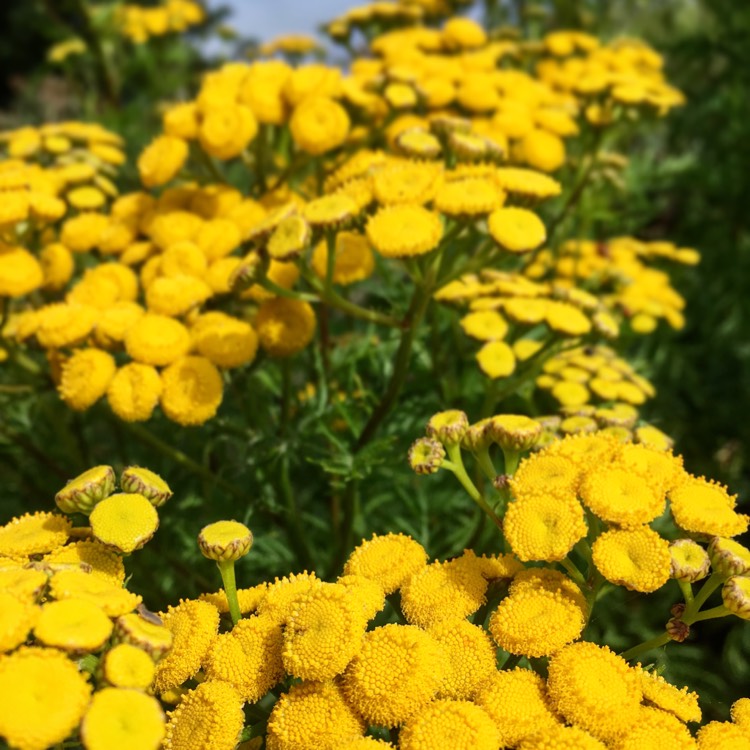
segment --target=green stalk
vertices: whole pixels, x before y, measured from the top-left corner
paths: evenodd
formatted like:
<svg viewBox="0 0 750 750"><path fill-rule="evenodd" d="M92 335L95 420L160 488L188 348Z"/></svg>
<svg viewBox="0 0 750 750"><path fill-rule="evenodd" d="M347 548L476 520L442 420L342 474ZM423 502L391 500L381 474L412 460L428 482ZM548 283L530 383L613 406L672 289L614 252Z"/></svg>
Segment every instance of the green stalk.
<svg viewBox="0 0 750 750"><path fill-rule="evenodd" d="M581 589L587 589L587 584L585 578L581 572L568 556L559 561L559 563L566 571L568 574L576 583Z"/></svg>
<svg viewBox="0 0 750 750"><path fill-rule="evenodd" d="M620 656L627 661L629 661L642 654L665 645L671 641L671 638L669 634L665 632L631 648L631 649L621 653Z"/></svg>
<svg viewBox="0 0 750 750"><path fill-rule="evenodd" d="M715 571L705 582L700 590L695 596L692 605L687 609L682 619L687 622L686 617L691 617L693 613L697 613L710 596L725 580L725 576Z"/></svg>
<svg viewBox="0 0 750 750"><path fill-rule="evenodd" d="M219 569L228 603L233 626L237 624L241 618L236 585L234 560L216 561Z"/></svg>

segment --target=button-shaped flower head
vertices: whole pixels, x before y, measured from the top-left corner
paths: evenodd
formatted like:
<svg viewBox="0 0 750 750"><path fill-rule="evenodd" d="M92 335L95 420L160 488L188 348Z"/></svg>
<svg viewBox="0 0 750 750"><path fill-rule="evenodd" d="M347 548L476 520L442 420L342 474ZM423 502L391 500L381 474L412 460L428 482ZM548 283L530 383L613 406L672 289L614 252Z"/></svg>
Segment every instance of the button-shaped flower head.
<svg viewBox="0 0 750 750"><path fill-rule="evenodd" d="M245 525L235 521L219 521L203 528L198 537L198 544L204 556L215 561L236 561L248 553L253 543L253 534Z"/></svg>
<svg viewBox="0 0 750 750"><path fill-rule="evenodd" d="M67 483L55 496L55 501L60 510L66 513L73 513L77 512L89 514L97 503L113 493L115 486L115 476L113 468L104 464L89 469Z"/></svg>

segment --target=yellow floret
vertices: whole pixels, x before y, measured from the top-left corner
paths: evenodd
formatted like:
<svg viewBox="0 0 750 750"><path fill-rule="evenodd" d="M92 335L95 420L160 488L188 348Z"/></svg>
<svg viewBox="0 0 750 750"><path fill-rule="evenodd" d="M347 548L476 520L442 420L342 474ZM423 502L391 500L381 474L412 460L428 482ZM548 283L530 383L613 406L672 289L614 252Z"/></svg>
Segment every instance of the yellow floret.
<svg viewBox="0 0 750 750"><path fill-rule="evenodd" d="M90 521L94 537L101 542L114 548L124 554L129 554L145 545L152 537L159 525L158 514L147 498L135 493L121 493L109 496L95 507L90 516Z"/></svg>
<svg viewBox="0 0 750 750"><path fill-rule="evenodd" d="M669 491L671 512L677 525L686 531L714 536L733 537L748 530L749 516L735 512L736 497L731 495L720 485L701 479L694 478Z"/></svg>
<svg viewBox="0 0 750 750"><path fill-rule="evenodd" d="M40 608L31 602L15 596L7 591L0 591L0 654L14 649L25 642L30 631L34 626L40 614Z"/></svg>
<svg viewBox="0 0 750 750"><path fill-rule="evenodd" d="M178 321L162 315L146 314L134 323L129 329L125 337L125 348L130 357L139 362L157 366L168 365L186 354L191 344L190 336L187 328Z"/></svg>
<svg viewBox="0 0 750 750"><path fill-rule="evenodd" d="M680 689L668 683L665 679L655 672L646 670L636 667L636 672L640 679L644 702L648 705L652 705L662 710L673 714L682 722L700 722L702 713L699 704L699 697L696 693L689 691L687 687Z"/></svg>
<svg viewBox="0 0 750 750"><path fill-rule="evenodd" d="M281 297L277 297L262 303L258 311L254 323L261 345L271 356L278 357L290 356L304 349L311 341L314 335L316 322L314 310L307 302Z"/></svg>
<svg viewBox="0 0 750 750"><path fill-rule="evenodd" d="M120 643L109 650L104 657L102 664L104 678L111 685L121 688L130 688L138 690L148 690L153 680L155 669L153 658L146 651L128 643Z"/></svg>
<svg viewBox="0 0 750 750"><path fill-rule="evenodd" d="M281 579L275 579L274 583L268 585L265 596L258 605L258 614L266 614L280 624L285 624L300 602L312 591L323 584L314 573L304 572L300 574L292 574Z"/></svg>
<svg viewBox="0 0 750 750"><path fill-rule="evenodd" d="M367 236L373 247L383 256L389 258L401 258L424 254L436 248L442 238L443 232L442 224L438 215L418 205L404 204L383 207L369 219L366 228Z"/></svg>
<svg viewBox="0 0 750 750"><path fill-rule="evenodd" d="M61 397L71 408L77 411L82 411L88 409L106 393L108 387L116 372L116 366L114 358L108 353L98 349L90 348L76 350L72 356L63 363L61 379L58 389Z"/></svg>
<svg viewBox="0 0 750 750"><path fill-rule="evenodd" d="M186 356L175 361L162 372L162 390L160 398L161 407L167 417L173 421L186 426L203 424L215 415L221 403L223 395L223 382L219 371L209 359L201 356Z"/></svg>
<svg viewBox="0 0 750 750"><path fill-rule="evenodd" d="M348 575L360 575L379 583L387 595L399 588L406 580L426 566L427 554L420 544L406 535L392 533L380 536L375 535L369 540L365 540L351 553L344 568L344 573Z"/></svg>
<svg viewBox="0 0 750 750"><path fill-rule="evenodd" d="M399 747L405 750L434 750L446 746L449 737L449 745L452 750L498 750L499 733L497 727L486 711L479 706L469 701L438 700L431 703L403 726L399 734Z"/></svg>
<svg viewBox="0 0 750 750"><path fill-rule="evenodd" d="M57 599L85 599L97 605L110 617L116 617L132 611L141 603L142 597L127 590L119 583L114 584L110 581L97 575L80 570L60 570L54 574L50 582L50 594Z"/></svg>
<svg viewBox="0 0 750 750"><path fill-rule="evenodd" d="M43 605L42 610L34 630L37 639L47 645L71 651L97 651L109 637L112 631L112 623L107 615L95 604L84 599L71 599L49 602Z"/></svg>
<svg viewBox="0 0 750 750"><path fill-rule="evenodd" d="M118 369L107 388L107 400L113 412L121 419L128 422L145 421L151 418L154 410L158 404L162 389L162 382L158 372L153 366L136 362L131 362Z"/></svg>
<svg viewBox="0 0 750 750"><path fill-rule="evenodd" d="M66 517L59 514L43 512L39 512L32 514L27 514L13 519L0 528L0 554L12 557L18 557L49 553L63 546L69 537L72 524Z"/></svg>
<svg viewBox="0 0 750 750"><path fill-rule="evenodd" d="M750 738L744 728L728 722L712 721L701 728L696 735L698 750L750 750Z"/></svg>
<svg viewBox="0 0 750 750"><path fill-rule="evenodd" d="M549 728L531 736L523 741L517 746L517 750L606 750L607 746L585 731L575 726L554 725Z"/></svg>

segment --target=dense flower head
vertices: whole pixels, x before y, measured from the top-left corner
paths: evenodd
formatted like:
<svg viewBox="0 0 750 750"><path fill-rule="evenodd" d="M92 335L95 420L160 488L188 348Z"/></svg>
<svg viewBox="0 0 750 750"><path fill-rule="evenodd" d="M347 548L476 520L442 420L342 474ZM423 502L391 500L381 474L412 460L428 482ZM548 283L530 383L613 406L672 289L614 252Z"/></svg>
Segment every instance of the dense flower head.
<svg viewBox="0 0 750 750"><path fill-rule="evenodd" d="M153 536L159 525L158 513L146 497L136 493L119 493L110 496L96 505L90 516L92 532L96 539L124 554L129 554L145 545Z"/></svg>
<svg viewBox="0 0 750 750"><path fill-rule="evenodd" d="M0 653L11 651L25 642L29 633L37 621L41 610L34 603L14 595L8 591L0 591Z"/></svg>
<svg viewBox="0 0 750 750"><path fill-rule="evenodd" d="M457 750L495 750L498 745L498 729L490 716L479 706L469 701L441 699L431 703L403 725L399 735L399 746L405 750L423 750L439 747L445 743L446 737L450 737L451 746Z"/></svg>
<svg viewBox="0 0 750 750"><path fill-rule="evenodd" d="M34 634L37 640L46 645L74 652L97 651L110 636L113 626L109 618L102 609L92 602L84 599L69 598L44 604L34 629Z"/></svg>
<svg viewBox="0 0 750 750"><path fill-rule="evenodd" d="M736 503L736 496L731 496L724 487L701 478L693 478L670 491L669 496L671 512L677 526L686 531L703 535L732 537L747 531L749 519L747 515L739 514L734 510Z"/></svg>
<svg viewBox="0 0 750 750"><path fill-rule="evenodd" d="M72 525L66 517L59 514L43 512L31 513L15 518L0 528L0 553L11 557L32 555L51 552L63 546L69 537Z"/></svg>
<svg viewBox="0 0 750 750"><path fill-rule="evenodd" d="M102 662L102 673L107 682L114 687L142 690L147 690L152 683L155 669L154 660L148 652L128 643L119 643L107 651Z"/></svg>
<svg viewBox="0 0 750 750"><path fill-rule="evenodd" d="M668 542L647 526L631 529L614 529L606 532L597 538L592 547L594 564L604 577L611 582L635 591L652 592L664 585L670 577L671 561Z"/></svg>
<svg viewBox="0 0 750 750"><path fill-rule="evenodd" d="M702 716L698 701L699 696L695 692L689 691L687 687L679 689L668 682L656 672L643 669L638 667L635 671L640 679L641 688L643 692L643 699L646 704L654 706L677 717L682 723L699 722Z"/></svg>
<svg viewBox="0 0 750 750"><path fill-rule="evenodd" d="M379 583L386 594L392 593L413 575L423 569L427 562L427 553L419 543L406 535L390 533L386 535L375 535L369 540L364 540L351 554L344 567L344 573L359 575Z"/></svg>

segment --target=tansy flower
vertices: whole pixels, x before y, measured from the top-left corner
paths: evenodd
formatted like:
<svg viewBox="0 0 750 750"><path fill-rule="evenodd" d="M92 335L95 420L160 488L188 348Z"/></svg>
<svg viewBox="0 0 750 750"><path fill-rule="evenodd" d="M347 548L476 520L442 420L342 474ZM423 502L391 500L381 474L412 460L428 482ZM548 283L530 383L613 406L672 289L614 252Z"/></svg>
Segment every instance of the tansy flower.
<svg viewBox="0 0 750 750"><path fill-rule="evenodd" d="M746 575L732 575L724 583L721 594L724 607L733 614L745 620L750 620L750 576Z"/></svg>
<svg viewBox="0 0 750 750"><path fill-rule="evenodd" d="M47 574L40 570L17 567L5 567L0 570L0 590L30 603L34 602L47 584L48 580Z"/></svg>
<svg viewBox="0 0 750 750"><path fill-rule="evenodd" d="M122 587L120 583L114 584L110 581L82 570L70 569L65 569L54 573L50 581L50 595L56 599L84 599L97 605L110 617L117 617L131 611L141 603L142 597L133 593Z"/></svg>
<svg viewBox="0 0 750 750"><path fill-rule="evenodd" d="M660 492L668 491L678 486L691 477L684 471L682 458L663 451L654 449L643 445L634 445L630 444L621 447L617 452L615 458L618 464L628 471L638 474L645 479L656 489Z"/></svg>
<svg viewBox="0 0 750 750"><path fill-rule="evenodd" d="M313 309L307 302L279 297L262 303L256 316L254 323L261 345L271 356L278 357L290 356L304 349L312 340L315 330L316 319Z"/></svg>
<svg viewBox="0 0 750 750"><path fill-rule="evenodd" d="M381 586L376 582L360 575L342 575L336 581L336 583L346 588L350 594L356 601L357 605L365 620L371 620L382 610L385 605L385 595Z"/></svg>
<svg viewBox="0 0 750 750"><path fill-rule="evenodd" d="M448 215L467 216L477 216L487 214L501 207L506 196L495 183L487 178L478 177L452 181L445 184L439 189L435 197L435 208Z"/></svg>
<svg viewBox="0 0 750 750"><path fill-rule="evenodd" d="M204 302L212 296L213 291L209 285L201 279L182 274L168 277L164 276L154 279L147 287L145 297L149 312L160 315L171 316L178 316L183 315Z"/></svg>
<svg viewBox="0 0 750 750"><path fill-rule="evenodd" d="M267 746L276 750L336 750L346 741L363 735L366 725L344 698L338 686L332 682L302 682L293 686L278 699L270 715L267 727Z"/></svg>
<svg viewBox="0 0 750 750"><path fill-rule="evenodd" d="M148 499L136 493L121 493L109 496L95 507L90 516L90 523L94 537L101 542L111 546L124 554L129 554L145 545L157 530L159 523L158 514Z"/></svg>
<svg viewBox="0 0 750 750"><path fill-rule="evenodd" d="M563 140L558 136L540 128L533 128L523 136L519 144L519 152L522 159L533 168L546 172L554 172L564 164L566 159L565 146Z"/></svg>
<svg viewBox="0 0 750 750"><path fill-rule="evenodd" d="M123 341L128 330L139 318L145 314L145 310L137 303L129 301L118 301L102 311L97 321L94 333L96 342L104 348L111 348Z"/></svg>
<svg viewBox="0 0 750 750"><path fill-rule="evenodd" d="M732 704L730 711L731 718L734 723L746 729L750 723L750 698L740 698Z"/></svg>
<svg viewBox="0 0 750 750"><path fill-rule="evenodd" d="M93 651L99 650L112 633L112 623L102 609L90 601L79 599L67 599L62 601L55 601L44 604L34 630L35 637L46 645L76 652Z"/></svg>
<svg viewBox="0 0 750 750"><path fill-rule="evenodd" d="M699 697L696 693L689 691L687 687L680 689L670 684L656 672L642 669L638 664L635 669L640 680L641 688L643 692L643 701L648 705L652 705L675 716L682 722L699 722L701 718L701 710L699 706Z"/></svg>
<svg viewBox="0 0 750 750"><path fill-rule="evenodd" d="M364 235L354 232L343 231L337 233L335 245L335 257L333 273L333 283L347 285L369 278L375 268L374 256L369 243ZM326 241L322 241L314 248L311 260L312 267L319 278L325 279L327 274L328 250Z"/></svg>
<svg viewBox="0 0 750 750"><path fill-rule="evenodd" d="M203 660L206 675L209 680L220 680L232 684L246 702L255 703L284 678L284 666L282 662L283 636L281 625L270 615L258 615L240 620L229 633L221 634L213 640Z"/></svg>
<svg viewBox="0 0 750 750"><path fill-rule="evenodd" d="M312 200L303 207L302 212L305 219L314 227L333 227L349 220L358 213L358 208L354 199L343 193L333 193Z"/></svg>
<svg viewBox="0 0 750 750"><path fill-rule="evenodd" d="M399 735L399 747L405 750L420 750L427 747L434 748L444 746L449 736L452 750L497 750L499 737L498 728L485 710L471 701L438 700L431 703L412 718L401 729Z"/></svg>
<svg viewBox="0 0 750 750"><path fill-rule="evenodd" d="M131 612L118 617L115 626L115 638L118 642L130 644L149 654L153 660L157 660L170 649L173 641L172 631L163 625L145 618L139 614Z"/></svg>
<svg viewBox="0 0 750 750"><path fill-rule="evenodd" d="M539 199L554 197L561 193L562 188L559 182L545 174L534 170L515 167L500 167L495 172L495 178L499 185L507 192Z"/></svg>
<svg viewBox="0 0 750 750"><path fill-rule="evenodd" d="M143 467L135 466L129 466L124 469L120 476L120 485L125 492L141 494L149 500L155 507L159 507L172 497L172 491L165 481L157 474Z"/></svg>
<svg viewBox="0 0 750 750"><path fill-rule="evenodd" d="M306 99L295 108L289 123L290 132L296 145L305 152L317 156L333 149L344 143L349 132L350 121L345 109L335 101L325 96L314 96Z"/></svg>
<svg viewBox="0 0 750 750"><path fill-rule="evenodd" d="M516 555L523 561L539 560L552 561L562 560L579 540L587 535L587 528L583 508L573 495L566 496L551 494L533 494L529 493L517 498L508 505L503 521L503 529L505 537Z"/></svg>
<svg viewBox="0 0 750 750"><path fill-rule="evenodd" d="M164 624L173 634L172 646L166 656L158 663L154 683L155 692L161 693L178 686L197 673L208 650L218 631L219 611L206 601L184 600L177 606L170 606L162 618Z"/></svg>
<svg viewBox="0 0 750 750"><path fill-rule="evenodd" d="M527 209L511 207L504 207L493 211L488 218L488 229L490 234L503 249L513 253L524 253L539 247L546 239L546 228L537 215Z"/></svg>
<svg viewBox="0 0 750 750"><path fill-rule="evenodd" d="M589 732L602 741L611 742L623 737L637 721L642 695L639 678L624 659L614 654L609 648L586 642L579 642L566 647L550 660L547 688L553 709L561 714L568 722Z"/></svg>
<svg viewBox="0 0 750 750"><path fill-rule="evenodd" d="M165 718L158 701L154 698L136 690L116 688L103 688L95 693L81 724L81 738L86 750L130 750L134 748L145 750L156 750L160 747L165 731Z"/></svg>
<svg viewBox="0 0 750 750"><path fill-rule="evenodd" d="M44 273L42 267L35 257L27 250L21 247L15 247L3 245L0 248L0 296L15 297L24 295L40 287L44 282Z"/></svg>
<svg viewBox="0 0 750 750"><path fill-rule="evenodd" d="M313 590L323 584L314 573L304 572L300 574L292 574L281 579L275 579L274 583L268 585L265 596L258 605L258 614L267 614L275 621L279 623L285 623L302 600Z"/></svg>
<svg viewBox="0 0 750 750"><path fill-rule="evenodd" d="M216 217L208 220L201 225L194 237L195 244L208 262L223 258L233 252L241 243L243 238L238 223L226 217ZM171 248L169 248L163 257L163 273L168 273L168 263L164 263L165 258ZM241 210L242 204L238 203L236 210Z"/></svg>
<svg viewBox="0 0 750 750"><path fill-rule="evenodd" d="M447 619L461 619L473 613L484 603L487 581L478 570L460 566L460 559L448 562L435 562L419 571L401 585L401 607L407 622L422 627L427 627Z"/></svg>
<svg viewBox="0 0 750 750"><path fill-rule="evenodd" d="M374 248L382 255L389 258L401 258L424 254L436 248L442 238L443 232L442 224L438 215L418 205L404 204L383 207L369 219L366 228L367 236Z"/></svg>
<svg viewBox="0 0 750 750"><path fill-rule="evenodd" d="M237 691L228 683L220 681L210 681L203 683L183 696L177 708L169 714L163 746L164 750L195 750L199 748L211 748L211 750L234 750L244 724L243 701Z"/></svg>
<svg viewBox="0 0 750 750"><path fill-rule="evenodd" d="M736 497L731 495L720 485L701 479L692 478L669 492L671 511L677 526L686 531L713 536L732 537L745 532L748 527L749 516L735 512Z"/></svg>
<svg viewBox="0 0 750 750"><path fill-rule="evenodd" d="M23 750L43 750L64 741L78 724L88 704L91 688L77 666L57 649L27 648L19 649L12 654L0 659L0 699L3 709L0 713L0 735L13 747Z"/></svg>
<svg viewBox="0 0 750 750"><path fill-rule="evenodd" d="M449 19L445 24L442 31L442 39L445 47L452 50L471 49L483 46L487 41L487 36L485 31L480 24L470 18L455 17Z"/></svg>
<svg viewBox="0 0 750 750"><path fill-rule="evenodd" d="M425 632L414 626L390 624L370 631L365 637L362 649L350 664L343 676L343 689L349 703L368 723L392 727L402 723L414 715L436 695L444 679L447 668L447 656L437 641Z"/></svg>
<svg viewBox="0 0 750 750"><path fill-rule="evenodd" d="M198 353L209 359L216 365L220 367L231 368L248 364L254 360L258 346L258 336L249 323L219 312L210 312L199 317L192 326L191 333L195 347Z"/></svg>
<svg viewBox="0 0 750 750"><path fill-rule="evenodd" d="M426 566L427 554L420 544L406 535L392 533L385 535L375 535L369 540L364 540L351 554L344 567L344 574L349 575L360 575L380 584L386 595L396 590L408 579Z"/></svg>
<svg viewBox="0 0 750 750"><path fill-rule="evenodd" d="M132 325L127 332L125 339L125 349L131 358L141 363L159 366L168 365L185 355L191 346L190 334L185 326L178 321L163 315L148 314L143 316Z"/></svg>
<svg viewBox="0 0 750 750"><path fill-rule="evenodd" d="M37 621L40 611L39 607L31 602L17 597L6 591L0 591L0 654L12 650L24 643L30 631Z"/></svg>
<svg viewBox="0 0 750 750"><path fill-rule="evenodd" d="M427 423L426 430L427 435L445 444L450 443L459 443L464 436L469 426L468 418L464 411L455 409L451 409L434 414Z"/></svg>
<svg viewBox="0 0 750 750"><path fill-rule="evenodd" d="M705 578L710 571L711 561L706 551L693 540L686 538L681 538L670 543L669 550L671 561L670 576L678 580L692 583Z"/></svg>
<svg viewBox="0 0 750 750"><path fill-rule="evenodd" d="M87 305L56 303L39 309L34 320L36 338L40 345L46 348L56 348L68 346L78 343L91 333L95 325L98 313L96 309Z"/></svg>
<svg viewBox="0 0 750 750"><path fill-rule="evenodd" d="M495 379L509 376L514 372L516 364L516 360L512 350L509 345L502 341L489 341L480 350L476 356L479 365L483 372L490 378Z"/></svg>
<svg viewBox="0 0 750 750"><path fill-rule="evenodd" d="M601 465L586 473L581 483L579 494L585 505L600 518L610 524L615 524L624 528L633 528L651 522L663 512L666 498L644 479L625 470Z"/></svg>
<svg viewBox="0 0 750 750"><path fill-rule="evenodd" d="M291 260L299 256L308 244L311 236L311 227L307 220L298 214L292 214L283 218L278 224L269 238L266 247L266 252L270 258L281 261Z"/></svg>
<svg viewBox="0 0 750 750"><path fill-rule="evenodd" d="M61 397L73 410L82 411L90 407L104 395L116 371L115 359L108 353L98 349L89 348L76 350L71 357L63 362L61 379L58 388Z"/></svg>
<svg viewBox="0 0 750 750"><path fill-rule="evenodd" d="M383 740L377 739L373 737L365 736L367 737L360 737L343 742L338 746L338 750L375 750L387 748L393 748L393 745Z"/></svg>
<svg viewBox="0 0 750 750"><path fill-rule="evenodd" d="M422 205L433 199L436 191L439 186L441 170L439 166L422 162L403 161L389 164L377 170L373 176L372 183L374 196L381 205L405 204L417 204Z"/></svg>
<svg viewBox="0 0 750 750"><path fill-rule="evenodd" d="M422 128L412 128L401 132L396 139L396 145L407 154L414 157L420 157L429 159L438 157L442 149L439 139ZM428 80L418 84L419 93L429 101L436 101L438 96L442 97L442 101L447 104L454 100L455 90L449 81L446 86L438 79ZM437 80L437 86L430 85Z"/></svg>
<svg viewBox="0 0 750 750"><path fill-rule="evenodd" d="M607 746L585 731L575 726L567 726L556 724L544 730L534 734L524 740L517 746L517 750L606 750Z"/></svg>
<svg viewBox="0 0 750 750"><path fill-rule="evenodd" d="M744 575L750 571L750 550L733 540L719 537L714 537L708 547L708 554L713 570L725 576Z"/></svg>
<svg viewBox="0 0 750 750"><path fill-rule="evenodd" d="M712 721L700 728L696 736L698 750L749 750L750 742L745 728L728 722Z"/></svg>
<svg viewBox="0 0 750 750"><path fill-rule="evenodd" d="M304 680L330 680L344 671L351 660L360 651L367 624L360 605L351 591L340 584L323 584L309 593L297 606L287 621L284 631L283 664L288 674Z"/></svg>
<svg viewBox="0 0 750 750"><path fill-rule="evenodd" d="M186 426L202 424L214 417L223 398L223 383L219 371L209 359L201 356L187 356L175 361L162 372L162 390L160 398L161 407L167 417L173 421Z"/></svg>
<svg viewBox="0 0 750 750"><path fill-rule="evenodd" d="M255 612L266 594L267 586L265 582L253 587L242 589L237 589L239 609L242 615L247 615ZM212 604L222 613L229 613L229 607L227 598L223 588L218 591L211 593L202 593L199 597L200 600L208 601Z"/></svg>
<svg viewBox="0 0 750 750"><path fill-rule="evenodd" d="M503 339L508 331L508 323L499 312L492 310L472 312L463 317L459 323L466 334L481 341L490 341Z"/></svg>
<svg viewBox="0 0 750 750"><path fill-rule="evenodd" d="M39 512L32 514L27 514L15 518L0 528L0 554L12 557L20 557L48 553L64 545L69 536L72 524L66 517L59 514L44 512Z"/></svg>
<svg viewBox="0 0 750 750"><path fill-rule="evenodd" d="M490 618L489 629L496 643L508 652L533 657L550 656L580 636L586 621L585 611L575 599L559 592L552 592L545 588L528 588L513 592L503 600Z"/></svg>
<svg viewBox="0 0 750 750"><path fill-rule="evenodd" d="M694 750L698 747L687 727L674 716L656 708L644 706L641 710L637 722L628 732L617 746L623 750L639 750L645 746L650 747L677 747Z"/></svg>
<svg viewBox="0 0 750 750"><path fill-rule="evenodd" d="M617 585L621 585L631 590L649 593L656 590L666 583L670 576L671 562L668 542L651 529L646 526L628 530L610 530L598 537L592 546L593 560L597 568L607 580Z"/></svg>
<svg viewBox="0 0 750 750"><path fill-rule="evenodd" d="M153 680L155 669L154 660L149 653L131 644L121 643L109 649L102 660L102 672L105 679L112 686L122 688L130 688L138 690L148 690Z"/></svg>
<svg viewBox="0 0 750 750"><path fill-rule="evenodd" d="M448 698L458 700L467 700L473 697L476 689L492 675L495 670L496 658L494 646L484 629L466 620L449 618L428 627L428 633L442 646L447 658L447 666L444 679L437 694L439 698Z"/></svg>
<svg viewBox="0 0 750 750"><path fill-rule="evenodd" d="M82 540L64 546L50 553L43 558L43 562L54 571L59 565L62 570L67 566L74 565L84 567L89 571L89 575L97 576L113 586L122 585L125 580L125 567L122 561L122 557L115 552L96 540Z"/></svg>
<svg viewBox="0 0 750 750"><path fill-rule="evenodd" d="M86 212L65 221L61 230L60 240L68 249L75 253L87 252L96 247L102 235L109 225L110 221L109 217L103 214L94 212Z"/></svg>
<svg viewBox="0 0 750 750"><path fill-rule="evenodd" d="M46 289L57 290L62 289L70 280L74 271L74 261L71 252L61 243L52 243L45 246L41 251L39 255L44 277L44 285Z"/></svg>
<svg viewBox="0 0 750 750"><path fill-rule="evenodd" d="M227 160L239 156L254 138L258 129L258 124L250 108L242 105L228 104L210 107L205 113L199 127L198 138L202 149L210 155L222 160Z"/></svg>
<svg viewBox="0 0 750 750"><path fill-rule="evenodd" d="M122 420L128 422L146 421L151 417L159 401L162 389L162 381L157 370L153 366L136 362L130 362L117 370L107 389L107 400L113 412Z"/></svg>
<svg viewBox="0 0 750 750"><path fill-rule="evenodd" d="M173 179L182 167L188 156L188 145L183 139L170 135L164 135L156 138L143 150L138 159L137 165L142 182L147 187L155 187L163 185Z"/></svg>
<svg viewBox="0 0 750 750"><path fill-rule="evenodd" d="M236 521L226 520L210 524L202 529L198 537L198 545L203 555L207 558L218 562L235 561L248 553L253 543L253 534L244 524Z"/></svg>
<svg viewBox="0 0 750 750"><path fill-rule="evenodd" d="M545 451L526 457L520 464L511 481L511 488L514 496L519 499L532 495L552 495L562 498L568 498L576 495L579 481L579 470L575 463L565 457L551 454Z"/></svg>
<svg viewBox="0 0 750 750"><path fill-rule="evenodd" d="M543 678L531 670L518 668L512 670L500 671L494 670L489 679L483 682L472 699L487 712L494 721L499 731L499 743L501 747L511 747L534 735L544 731L548 731L559 723L550 709Z"/></svg>

